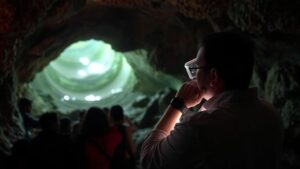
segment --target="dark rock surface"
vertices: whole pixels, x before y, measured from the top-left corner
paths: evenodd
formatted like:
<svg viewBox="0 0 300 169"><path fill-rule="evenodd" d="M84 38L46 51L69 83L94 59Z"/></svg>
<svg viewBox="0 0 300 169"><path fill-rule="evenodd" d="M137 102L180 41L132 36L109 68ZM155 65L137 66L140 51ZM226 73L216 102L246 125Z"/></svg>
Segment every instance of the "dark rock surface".
<svg viewBox="0 0 300 169"><path fill-rule="evenodd" d="M247 0L243 1L235 0L216 1L194 0L187 1L181 0L138 0L134 1L124 0L117 1L103 0L88 1L80 0L46 0L42 1L32 0L25 1L11 0L0 0L0 92L0 152L8 155L12 143L23 135L22 122L16 106L16 100L23 85L31 81L37 72L41 71L49 62L56 58L61 51L73 42L92 38L102 40L111 44L115 50L123 52L138 49L145 49L148 53L149 62L157 69L181 78L185 81L185 77L176 65L181 65L187 60L195 56L198 44L203 36L211 32L226 30L239 30L251 35L258 45L253 84L259 87L260 95L272 102L281 113L286 128L291 132L288 143L299 137L300 105L300 89L299 85L300 61L300 1L296 0L287 1L281 0ZM144 121L141 114L140 119L145 128L151 126L154 120L150 122ZM152 105L153 110L159 110L160 100L155 100ZM139 105L150 105L140 101ZM293 144L288 149L294 149Z"/></svg>

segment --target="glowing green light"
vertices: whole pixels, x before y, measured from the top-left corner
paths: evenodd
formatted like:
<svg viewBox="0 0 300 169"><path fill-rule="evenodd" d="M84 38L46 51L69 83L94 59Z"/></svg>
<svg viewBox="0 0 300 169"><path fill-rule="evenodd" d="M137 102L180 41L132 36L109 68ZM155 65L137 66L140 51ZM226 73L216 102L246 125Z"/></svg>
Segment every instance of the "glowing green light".
<svg viewBox="0 0 300 169"><path fill-rule="evenodd" d="M87 57L81 57L79 61L84 65L88 65L90 62L89 58Z"/></svg>
<svg viewBox="0 0 300 169"><path fill-rule="evenodd" d="M129 92L132 90L136 82L136 80L131 67L127 62L125 57L120 53L114 51L109 44L107 44L101 41L91 40L86 41L81 41L71 45L63 51L57 59L53 61L41 72L37 75L33 82L34 87L38 90L42 92L43 95L47 95L51 97L55 103L57 105L61 108L68 108L72 109L79 108L87 108L92 105L85 105L85 102L95 102L95 106L100 104L96 103L114 94L120 93L124 91Z"/></svg>
<svg viewBox="0 0 300 169"><path fill-rule="evenodd" d="M38 113L47 111L51 111L56 108L63 113L67 113L75 109L87 109L92 106L109 107L115 104L119 104L128 108L132 105L137 98L147 96L151 97L162 89L169 88L178 89L182 82L170 75L167 75L155 69L149 64L147 51L141 49L124 53L114 51L110 45L98 40L93 40L81 41L73 44L68 47L60 54L58 58L52 61L42 72L38 73L31 84L33 96L39 98L33 102L39 102Z"/></svg>

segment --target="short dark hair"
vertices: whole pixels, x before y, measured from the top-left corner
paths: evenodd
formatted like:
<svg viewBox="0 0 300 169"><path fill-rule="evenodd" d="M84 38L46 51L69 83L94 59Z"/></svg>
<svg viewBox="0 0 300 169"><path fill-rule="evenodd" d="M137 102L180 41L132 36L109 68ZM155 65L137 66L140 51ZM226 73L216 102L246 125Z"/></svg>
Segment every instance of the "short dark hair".
<svg viewBox="0 0 300 169"><path fill-rule="evenodd" d="M114 121L123 120L124 118L124 111L122 107L123 106L117 105L115 105L111 107L110 111L110 115L113 120Z"/></svg>
<svg viewBox="0 0 300 169"><path fill-rule="evenodd" d="M204 52L204 56L209 67L214 67L217 71L225 84L225 90L245 89L249 87L250 81L252 76L254 61L254 43L251 39L240 33L234 32L220 32L211 34L205 37L203 41Z"/></svg>

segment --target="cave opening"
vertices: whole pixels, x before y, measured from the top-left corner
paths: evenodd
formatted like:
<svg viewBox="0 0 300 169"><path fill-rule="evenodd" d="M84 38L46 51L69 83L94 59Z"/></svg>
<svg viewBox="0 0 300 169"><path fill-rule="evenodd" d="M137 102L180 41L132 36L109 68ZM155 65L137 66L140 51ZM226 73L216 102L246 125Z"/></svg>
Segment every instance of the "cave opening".
<svg viewBox="0 0 300 169"><path fill-rule="evenodd" d="M181 82L174 77L158 71L150 65L147 59L147 52L144 50L139 50L123 53L114 50L111 45L102 41L93 39L81 41L73 43L63 50L57 58L49 63L43 70L36 75L33 81L29 83L30 89L27 93L33 100L33 114L38 115L48 111L56 110L63 114L67 114L75 110L82 109L87 109L92 106L105 107L110 107L116 104L120 104L129 112L131 112L131 105L135 102L146 97L150 97L161 89L168 88L177 89Z"/></svg>

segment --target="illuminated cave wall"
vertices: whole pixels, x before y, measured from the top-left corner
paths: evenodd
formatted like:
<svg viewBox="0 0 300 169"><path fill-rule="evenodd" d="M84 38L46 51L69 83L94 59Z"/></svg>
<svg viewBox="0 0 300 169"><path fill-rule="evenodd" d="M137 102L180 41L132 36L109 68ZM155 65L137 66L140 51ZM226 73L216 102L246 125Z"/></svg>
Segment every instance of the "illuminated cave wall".
<svg viewBox="0 0 300 169"><path fill-rule="evenodd" d="M147 59L147 52L143 50L139 50L123 53L114 51L110 45L102 41L91 39L89 40L76 42L65 49L56 59L51 61L42 71L36 74L32 82L25 85L23 89L22 96L33 100L33 114L36 116L48 111L57 111L63 114L68 114L75 110L86 109L92 106L109 107L116 104L122 105L128 111L132 111L132 105L138 98L145 97L150 97L161 90L169 88L175 90L179 87L181 83L179 79L154 69L149 63ZM184 70L182 64L180 69Z"/></svg>
<svg viewBox="0 0 300 169"><path fill-rule="evenodd" d="M1 91L0 100L0 153L9 154L12 143L24 134L19 113L16 107L16 99L22 94L23 88L33 88L28 83L35 79L42 70L58 57L66 48L75 42L92 39L99 40L111 45L115 51L125 54L128 62L135 70L135 77L145 83L137 83L134 88L149 94L169 81L154 84L145 88L144 85L157 80L152 75L157 73L144 72L146 65L138 66L142 63L149 63L153 69L172 75L181 80L186 80L184 69L180 69L181 65L195 55L198 43L203 36L211 32L223 30L239 30L251 35L258 45L255 69L252 83L259 87L260 95L272 102L282 115L287 132L288 164L296 166L297 161L291 162L289 156L294 153L295 143L299 138L300 110L299 95L300 91L299 82L300 63L299 59L300 51L300 21L300 1L296 0L287 1L281 0L254 0L244 1L234 0L216 1L192 0L188 1L182 0L136 0L132 1L122 0L116 1L104 0L88 1L80 0L56 0L43 2L34 0L26 1L0 1L0 30L1 34L0 47L1 56L0 63L0 87ZM156 93L150 98L142 97L132 105L140 112L135 112L141 128L141 132L148 130L159 116L150 112L160 111L158 107L162 107L172 94L166 94L173 92L163 91ZM149 107L145 111L140 107ZM141 62L141 58L148 62ZM143 139L143 134L138 138Z"/></svg>
<svg viewBox="0 0 300 169"><path fill-rule="evenodd" d="M77 42L69 46L60 54L58 58L50 62L50 64L41 72L37 74L31 84L33 89L37 90L40 95L50 98L59 111L65 112L69 111L70 112L75 109L87 109L92 106L112 106L106 104L115 102L113 100L107 99L112 95L119 94L126 91L131 92L137 80L131 67L122 53L118 52L118 53L113 50L110 45L100 41L92 40L87 41L83 41ZM120 100L116 100L115 103L120 103ZM42 109L40 113L47 111Z"/></svg>

